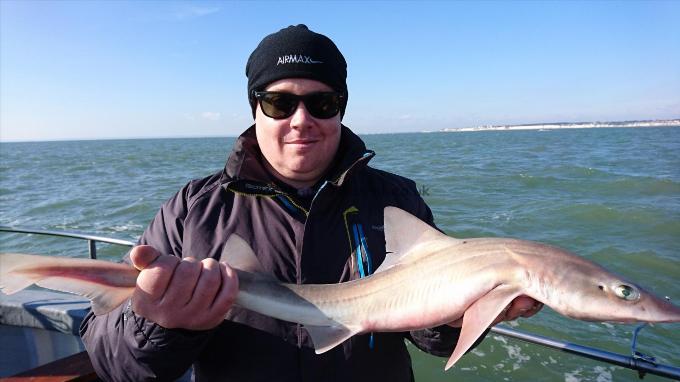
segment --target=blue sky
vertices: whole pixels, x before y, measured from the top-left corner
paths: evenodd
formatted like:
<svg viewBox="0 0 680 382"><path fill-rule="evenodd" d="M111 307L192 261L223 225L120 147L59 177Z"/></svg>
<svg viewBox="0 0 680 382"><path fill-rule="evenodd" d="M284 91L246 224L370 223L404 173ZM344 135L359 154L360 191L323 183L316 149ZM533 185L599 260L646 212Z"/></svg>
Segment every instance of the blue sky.
<svg viewBox="0 0 680 382"><path fill-rule="evenodd" d="M19 1L0 0L0 141L33 140L207 136L236 136L253 122L246 98L245 62L262 37L291 24L303 23L333 39L348 60L349 106L344 122L358 133L372 133L435 130L450 127L543 122L680 118L680 2L602 2L229 2Z"/></svg>

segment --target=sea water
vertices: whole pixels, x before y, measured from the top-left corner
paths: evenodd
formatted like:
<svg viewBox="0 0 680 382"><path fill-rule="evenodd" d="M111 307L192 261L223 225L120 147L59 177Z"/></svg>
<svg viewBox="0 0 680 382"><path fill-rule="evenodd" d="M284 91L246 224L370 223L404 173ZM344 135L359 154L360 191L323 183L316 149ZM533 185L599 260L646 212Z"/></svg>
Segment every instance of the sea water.
<svg viewBox="0 0 680 382"><path fill-rule="evenodd" d="M566 129L546 131L496 131L365 135L361 138L377 153L370 165L413 179L433 212L438 226L450 235L463 238L485 236L522 238L558 245L600 264L680 304L680 127L656 128ZM170 139L0 143L0 225L83 232L135 241L152 218L161 204L188 181L221 170L235 138L198 138L194 139ZM632 371L491 334L447 373L442 370L447 359L429 356L410 345L417 381L634 381L639 379ZM629 355L631 337L635 326L570 320L545 307L537 316L510 324L516 329ZM0 252L14 251L65 256L88 256L85 242L43 236L0 233ZM680 324L659 324L641 330L638 349L665 364L680 366ZM127 249L121 246L98 244L99 257L117 260ZM650 375L646 380L663 380Z"/></svg>

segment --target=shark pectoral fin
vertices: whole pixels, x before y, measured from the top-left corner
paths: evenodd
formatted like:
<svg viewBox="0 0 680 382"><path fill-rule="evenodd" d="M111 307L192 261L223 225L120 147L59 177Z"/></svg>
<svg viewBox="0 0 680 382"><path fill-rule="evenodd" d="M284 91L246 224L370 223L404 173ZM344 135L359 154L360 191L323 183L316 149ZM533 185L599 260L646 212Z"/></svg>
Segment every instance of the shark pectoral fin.
<svg viewBox="0 0 680 382"><path fill-rule="evenodd" d="M305 325L304 327L310 335L315 348L316 354L321 354L329 350L342 343L354 335L360 332L359 328L348 327L344 326L317 326Z"/></svg>
<svg viewBox="0 0 680 382"><path fill-rule="evenodd" d="M250 273L257 274L263 273L263 267L250 246L245 240L236 234L231 234L228 239L223 248L219 262L225 262L232 268L250 272Z"/></svg>
<svg viewBox="0 0 680 382"><path fill-rule="evenodd" d="M463 323L457 344L445 367L446 370L452 367L465 353L475 342L512 300L519 295L516 289L507 287L497 287L473 303L465 312L463 318Z"/></svg>

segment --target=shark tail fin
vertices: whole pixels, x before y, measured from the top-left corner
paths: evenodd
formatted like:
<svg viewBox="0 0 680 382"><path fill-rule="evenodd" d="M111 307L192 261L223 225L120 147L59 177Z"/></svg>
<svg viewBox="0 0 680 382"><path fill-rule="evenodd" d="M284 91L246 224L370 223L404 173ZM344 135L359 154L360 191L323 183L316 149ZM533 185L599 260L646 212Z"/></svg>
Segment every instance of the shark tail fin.
<svg viewBox="0 0 680 382"><path fill-rule="evenodd" d="M0 255L0 291L6 294L12 294L24 289L37 282L40 279L34 275L25 273L15 272L15 269L21 269L31 266L34 259L34 257L30 255L9 253Z"/></svg>
<svg viewBox="0 0 680 382"><path fill-rule="evenodd" d="M135 287L136 278L139 272L128 265L96 260L7 253L0 255L0 291L6 294L12 294L20 291L34 284L46 288L78 295L91 299L93 312L98 315L107 313L121 304L130 297Z"/></svg>

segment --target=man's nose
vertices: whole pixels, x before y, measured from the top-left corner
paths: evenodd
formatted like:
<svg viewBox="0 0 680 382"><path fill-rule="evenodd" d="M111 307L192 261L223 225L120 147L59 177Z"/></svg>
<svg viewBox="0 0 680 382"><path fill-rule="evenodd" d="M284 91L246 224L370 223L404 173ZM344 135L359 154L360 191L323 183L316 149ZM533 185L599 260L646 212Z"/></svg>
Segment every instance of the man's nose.
<svg viewBox="0 0 680 382"><path fill-rule="evenodd" d="M313 118L309 112L306 109L304 102L300 101L298 104L297 108L293 114L291 118L291 122L290 123L291 127L296 128L300 128L309 126L313 122Z"/></svg>

